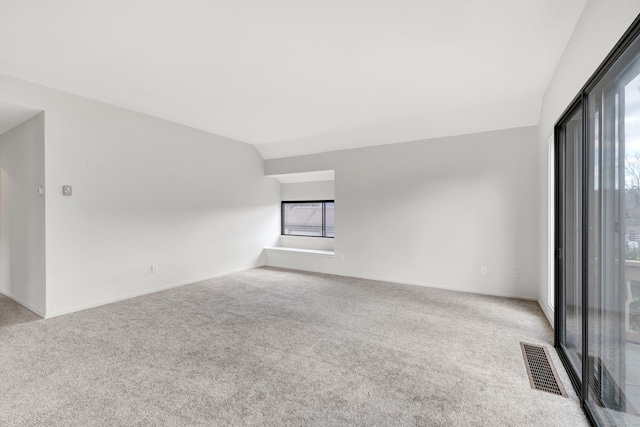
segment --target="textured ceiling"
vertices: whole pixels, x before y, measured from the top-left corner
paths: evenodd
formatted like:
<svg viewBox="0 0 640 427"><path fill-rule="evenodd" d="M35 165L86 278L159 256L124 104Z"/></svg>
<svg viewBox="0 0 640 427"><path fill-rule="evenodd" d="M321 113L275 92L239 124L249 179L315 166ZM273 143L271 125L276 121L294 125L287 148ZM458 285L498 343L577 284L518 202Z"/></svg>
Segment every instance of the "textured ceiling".
<svg viewBox="0 0 640 427"><path fill-rule="evenodd" d="M187 125L255 145L265 158L272 158L537 124L543 93L587 0L445 0L438 1L306 0L254 1L190 0L172 1L0 0L0 73Z"/></svg>

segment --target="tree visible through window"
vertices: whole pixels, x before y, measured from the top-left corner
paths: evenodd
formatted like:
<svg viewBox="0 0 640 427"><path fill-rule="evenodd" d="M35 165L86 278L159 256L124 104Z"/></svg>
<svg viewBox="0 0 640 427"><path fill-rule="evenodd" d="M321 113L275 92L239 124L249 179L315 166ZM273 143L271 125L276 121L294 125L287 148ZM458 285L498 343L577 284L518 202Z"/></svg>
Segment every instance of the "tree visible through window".
<svg viewBox="0 0 640 427"><path fill-rule="evenodd" d="M335 237L335 226L334 215L335 205L334 201L298 201L294 202L282 202L282 235L325 237L331 238Z"/></svg>

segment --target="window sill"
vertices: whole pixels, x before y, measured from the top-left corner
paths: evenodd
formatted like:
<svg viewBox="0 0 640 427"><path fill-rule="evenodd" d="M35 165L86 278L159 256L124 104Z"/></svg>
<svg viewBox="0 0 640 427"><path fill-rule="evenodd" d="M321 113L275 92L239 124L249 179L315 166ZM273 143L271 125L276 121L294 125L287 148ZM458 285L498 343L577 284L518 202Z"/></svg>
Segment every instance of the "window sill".
<svg viewBox="0 0 640 427"><path fill-rule="evenodd" d="M317 256L333 258L336 252L333 251L320 250L310 249L292 248L286 247L268 247L264 250L268 252L293 253L302 255L313 256Z"/></svg>

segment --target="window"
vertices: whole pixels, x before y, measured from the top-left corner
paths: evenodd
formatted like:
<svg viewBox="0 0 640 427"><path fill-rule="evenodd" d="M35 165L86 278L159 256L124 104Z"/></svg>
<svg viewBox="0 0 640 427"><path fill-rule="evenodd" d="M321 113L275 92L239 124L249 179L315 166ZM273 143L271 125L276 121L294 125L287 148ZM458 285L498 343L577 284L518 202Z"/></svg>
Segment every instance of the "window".
<svg viewBox="0 0 640 427"><path fill-rule="evenodd" d="M331 238L335 237L334 201L297 201L293 202L282 202L282 209L281 214L282 216L281 235L301 236L320 237Z"/></svg>
<svg viewBox="0 0 640 427"><path fill-rule="evenodd" d="M589 417L595 425L640 425L640 299L640 252L637 247L640 230L640 36L640 18L634 25L582 90L558 122L555 129L556 207L556 275L557 281L555 331L556 346Z"/></svg>

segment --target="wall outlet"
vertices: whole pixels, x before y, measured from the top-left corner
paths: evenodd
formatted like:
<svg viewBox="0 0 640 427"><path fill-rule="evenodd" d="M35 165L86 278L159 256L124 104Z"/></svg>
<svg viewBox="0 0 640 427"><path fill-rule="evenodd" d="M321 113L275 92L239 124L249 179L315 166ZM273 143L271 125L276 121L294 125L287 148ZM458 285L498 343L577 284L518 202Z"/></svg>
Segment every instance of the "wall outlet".
<svg viewBox="0 0 640 427"><path fill-rule="evenodd" d="M480 269L480 274L482 275L486 275L487 273L487 267L485 266L481 266Z"/></svg>
<svg viewBox="0 0 640 427"><path fill-rule="evenodd" d="M152 264L151 267L151 273L157 273L158 271L158 265L156 264Z"/></svg>
<svg viewBox="0 0 640 427"><path fill-rule="evenodd" d="M340 256L340 260L343 261L345 261L345 254L341 254Z"/></svg>
<svg viewBox="0 0 640 427"><path fill-rule="evenodd" d="M519 269L515 269L514 274L515 278L520 278L520 271Z"/></svg>

